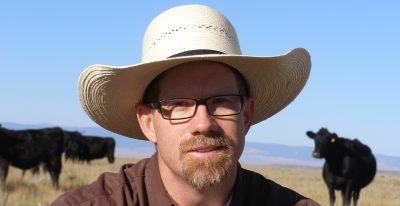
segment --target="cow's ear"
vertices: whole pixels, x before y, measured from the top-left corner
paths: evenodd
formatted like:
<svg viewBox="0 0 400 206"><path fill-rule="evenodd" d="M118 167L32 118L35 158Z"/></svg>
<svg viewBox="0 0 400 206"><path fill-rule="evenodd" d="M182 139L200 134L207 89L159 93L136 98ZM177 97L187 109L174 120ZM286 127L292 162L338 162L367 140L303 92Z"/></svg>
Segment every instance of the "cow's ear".
<svg viewBox="0 0 400 206"><path fill-rule="evenodd" d="M142 131L145 135L151 142L156 143L157 141L155 135L153 123L153 117L152 110L149 106L145 105L138 105L135 107L136 111L136 115L140 126Z"/></svg>
<svg viewBox="0 0 400 206"><path fill-rule="evenodd" d="M311 131L307 131L306 134L309 138L314 139L314 138L316 134L315 133Z"/></svg>

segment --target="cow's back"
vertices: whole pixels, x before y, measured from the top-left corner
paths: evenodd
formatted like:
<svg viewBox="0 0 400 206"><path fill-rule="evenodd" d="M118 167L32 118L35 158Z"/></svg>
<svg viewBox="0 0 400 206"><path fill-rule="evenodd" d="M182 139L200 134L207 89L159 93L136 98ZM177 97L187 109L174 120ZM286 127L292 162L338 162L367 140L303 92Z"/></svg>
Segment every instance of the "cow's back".
<svg viewBox="0 0 400 206"><path fill-rule="evenodd" d="M44 162L55 156L61 156L62 150L62 145L63 137L61 128L48 128L44 129L39 129L17 130L7 130L6 133L7 137L1 137L8 140L7 145L3 144L8 148L2 148L1 156L9 161L13 165L20 168L24 169L28 169L40 163L38 162ZM7 129L1 128L5 131Z"/></svg>
<svg viewBox="0 0 400 206"><path fill-rule="evenodd" d="M350 140L346 142L345 146L348 150L349 155L351 155L355 160L357 164L357 170L356 183L359 188L365 187L367 185L372 181L376 173L377 168L376 161L375 157L374 157L370 148L366 145L362 143L357 139L353 139L355 140Z"/></svg>
<svg viewBox="0 0 400 206"><path fill-rule="evenodd" d="M63 138L64 134L62 129L58 127L53 128L35 129L22 131L25 133L29 133L26 135L31 137L33 142L38 150L39 151L45 155L61 155L63 151Z"/></svg>

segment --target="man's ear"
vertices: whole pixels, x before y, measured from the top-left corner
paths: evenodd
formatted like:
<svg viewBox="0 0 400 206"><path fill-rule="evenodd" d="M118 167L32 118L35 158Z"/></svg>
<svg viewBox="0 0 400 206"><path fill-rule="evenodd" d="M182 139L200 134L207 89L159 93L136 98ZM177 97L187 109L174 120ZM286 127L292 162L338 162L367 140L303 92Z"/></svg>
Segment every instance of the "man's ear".
<svg viewBox="0 0 400 206"><path fill-rule="evenodd" d="M245 102L243 110L244 114L245 122L244 120L245 126L245 133L246 135L250 128L251 127L254 114L254 112L255 102L254 97L248 97Z"/></svg>
<svg viewBox="0 0 400 206"><path fill-rule="evenodd" d="M149 106L140 104L135 107L137 119L140 125L142 131L145 135L151 142L155 143L157 142L154 130L153 119L154 118L153 115L152 110Z"/></svg>

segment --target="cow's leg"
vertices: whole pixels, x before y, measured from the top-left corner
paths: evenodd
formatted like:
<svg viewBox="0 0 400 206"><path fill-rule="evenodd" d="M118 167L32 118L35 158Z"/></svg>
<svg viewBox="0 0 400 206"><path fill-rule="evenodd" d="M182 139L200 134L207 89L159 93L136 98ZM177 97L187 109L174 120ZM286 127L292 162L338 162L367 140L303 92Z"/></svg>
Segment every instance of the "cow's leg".
<svg viewBox="0 0 400 206"><path fill-rule="evenodd" d="M59 182L59 178L60 172L54 170L49 168L49 172L52 182L52 184L55 189L58 189L59 184L58 180Z"/></svg>
<svg viewBox="0 0 400 206"><path fill-rule="evenodd" d="M342 189L342 196L343 202L343 206L350 206L351 201L352 189L351 185L351 181L349 181L344 189Z"/></svg>
<svg viewBox="0 0 400 206"><path fill-rule="evenodd" d="M39 165L35 167L30 169L31 174L34 175L38 175L40 171Z"/></svg>
<svg viewBox="0 0 400 206"><path fill-rule="evenodd" d="M7 199L8 197L8 193L6 189L5 181L7 176L8 170L8 162L5 160L1 158L0 159L0 205L6 205Z"/></svg>
<svg viewBox="0 0 400 206"><path fill-rule="evenodd" d="M8 173L9 165L8 161L2 158L0 158L0 189L4 189L5 187L5 183Z"/></svg>
<svg viewBox="0 0 400 206"><path fill-rule="evenodd" d="M52 182L54 188L58 189L59 183L59 176L61 172L62 165L61 160L61 155L57 156L53 156L53 157L47 164L46 162L46 167L49 172Z"/></svg>
<svg viewBox="0 0 400 206"><path fill-rule="evenodd" d="M114 154L109 152L107 154L107 158L109 163L114 163L115 159L114 158Z"/></svg>
<svg viewBox="0 0 400 206"><path fill-rule="evenodd" d="M348 206L346 204L345 193L345 189L341 189L342 201L342 206Z"/></svg>
<svg viewBox="0 0 400 206"><path fill-rule="evenodd" d="M335 191L333 187L328 187L329 193L330 202L330 206L333 206L335 202L336 197L335 196Z"/></svg>
<svg viewBox="0 0 400 206"><path fill-rule="evenodd" d="M354 206L358 206L357 205L360 193L360 189L355 189L355 191L353 193L353 198Z"/></svg>

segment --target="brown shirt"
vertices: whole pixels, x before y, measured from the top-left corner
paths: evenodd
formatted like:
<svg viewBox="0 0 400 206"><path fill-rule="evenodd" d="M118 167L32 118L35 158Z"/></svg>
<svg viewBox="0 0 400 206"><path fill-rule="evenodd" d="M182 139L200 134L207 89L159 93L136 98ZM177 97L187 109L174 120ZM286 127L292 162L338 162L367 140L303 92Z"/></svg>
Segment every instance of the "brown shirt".
<svg viewBox="0 0 400 206"><path fill-rule="evenodd" d="M120 205L161 206L170 206L175 205L163 185L159 172L156 153L151 158L142 160L135 164L131 164L123 165L119 173L103 173L94 183L83 186L73 191L60 196L56 201L51 204L54 206L62 205L85 206L93 205L100 206ZM273 206L298 205L318 205L289 189L279 185L257 173L239 167L230 205L233 206L252 206L269 205Z"/></svg>

